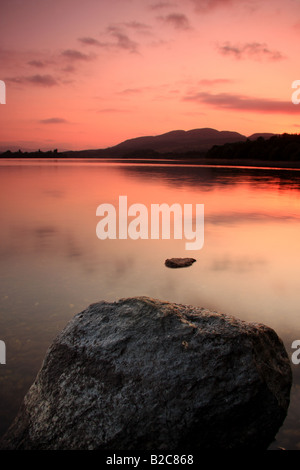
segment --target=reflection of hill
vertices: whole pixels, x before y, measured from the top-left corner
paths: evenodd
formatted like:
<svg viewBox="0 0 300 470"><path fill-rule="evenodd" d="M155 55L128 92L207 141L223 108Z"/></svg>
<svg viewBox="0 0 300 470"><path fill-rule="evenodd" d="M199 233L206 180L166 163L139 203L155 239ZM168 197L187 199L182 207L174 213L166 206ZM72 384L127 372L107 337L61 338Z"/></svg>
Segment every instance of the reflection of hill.
<svg viewBox="0 0 300 470"><path fill-rule="evenodd" d="M200 191L209 191L218 186L222 187L236 184L247 183L255 186L270 185L275 186L279 189L292 189L300 190L300 172L291 170L248 168L224 167L204 167L200 166L166 165L146 165L121 165L120 170L128 174L142 178L148 181L160 179L166 184L171 186L182 187L198 186Z"/></svg>

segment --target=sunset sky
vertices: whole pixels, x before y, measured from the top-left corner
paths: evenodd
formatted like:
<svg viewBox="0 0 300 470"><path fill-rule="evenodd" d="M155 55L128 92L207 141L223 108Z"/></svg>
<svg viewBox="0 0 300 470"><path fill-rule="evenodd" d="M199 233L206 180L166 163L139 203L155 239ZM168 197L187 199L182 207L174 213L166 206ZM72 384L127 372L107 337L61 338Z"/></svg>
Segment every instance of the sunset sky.
<svg viewBox="0 0 300 470"><path fill-rule="evenodd" d="M165 0L0 0L0 79L6 83L6 105L0 105L0 151L7 148L38 149L75 149L104 148L134 137L160 134L173 130L187 130L206 127L239 132L247 136L257 132L300 133L300 106L292 103L292 82L300 78L300 0Z"/></svg>

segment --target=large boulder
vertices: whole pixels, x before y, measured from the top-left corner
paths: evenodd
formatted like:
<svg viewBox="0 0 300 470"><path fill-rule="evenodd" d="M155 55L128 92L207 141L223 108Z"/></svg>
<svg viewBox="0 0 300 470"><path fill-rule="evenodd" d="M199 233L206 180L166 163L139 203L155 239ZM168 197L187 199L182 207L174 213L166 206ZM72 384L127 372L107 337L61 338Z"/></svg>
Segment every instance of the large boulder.
<svg viewBox="0 0 300 470"><path fill-rule="evenodd" d="M202 308L165 302L145 297L137 297L110 303L104 302L95 303L74 317L49 348L41 369L26 396L18 415L1 442L1 449L31 449L164 450L248 449L263 450L271 443L287 415L292 377L289 359L282 342L273 330L261 324L249 323Z"/></svg>

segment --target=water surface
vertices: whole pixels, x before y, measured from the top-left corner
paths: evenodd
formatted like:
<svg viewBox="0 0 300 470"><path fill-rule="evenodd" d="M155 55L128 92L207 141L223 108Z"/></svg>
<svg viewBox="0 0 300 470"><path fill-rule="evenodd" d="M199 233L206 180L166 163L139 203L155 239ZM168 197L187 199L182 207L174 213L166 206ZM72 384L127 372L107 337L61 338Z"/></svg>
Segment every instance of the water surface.
<svg viewBox="0 0 300 470"><path fill-rule="evenodd" d="M124 297L145 295L174 302L198 305L236 316L244 320L264 323L275 329L284 342L291 358L291 343L300 337L300 243L300 171L294 170L214 167L164 163L103 161L75 161L36 160L2 161L0 163L0 212L1 216L0 253L0 339L5 341L7 349L7 365L0 365L0 434L6 430L40 367L47 348L69 319L92 303L101 300L111 301ZM143 203L148 209L154 203L205 204L205 240L203 249L198 251L185 251L185 240L99 240L96 235L96 208L103 203L112 203L117 208L120 195L128 195L128 204ZM290 449L300 449L300 366L293 366L294 382L289 414L273 445ZM176 270L164 267L164 260L171 257L193 257L198 260L190 268Z"/></svg>

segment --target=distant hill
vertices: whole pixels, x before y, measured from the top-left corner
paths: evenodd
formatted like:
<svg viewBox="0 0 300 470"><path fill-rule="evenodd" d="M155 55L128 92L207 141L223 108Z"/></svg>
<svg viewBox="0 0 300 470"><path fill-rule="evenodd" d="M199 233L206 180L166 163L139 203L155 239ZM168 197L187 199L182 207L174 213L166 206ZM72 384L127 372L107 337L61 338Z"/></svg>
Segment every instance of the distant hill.
<svg viewBox="0 0 300 470"><path fill-rule="evenodd" d="M52 158L52 152L54 157L72 157L76 158L95 157L115 157L120 158L133 157L140 158L147 157L147 158L163 156L172 158L177 156L188 157L203 157L212 147L255 140L260 137L267 139L274 135L269 133L257 133L247 137L237 132L227 131L220 131L210 128L203 128L186 131L182 130L176 130L155 136L147 136L134 138L126 140L114 146L103 149L93 149L77 151L63 151L57 152L57 150L45 152L16 152L10 148L11 152L2 153L2 157L9 156L27 157L32 156L42 157L43 156Z"/></svg>
<svg viewBox="0 0 300 470"><path fill-rule="evenodd" d="M93 149L89 150L60 152L56 149L49 151L24 152L20 150L17 152L7 151L0 154L0 158L49 158L59 160L63 158L129 158L142 159L146 158L150 160L162 159L176 161L197 162L202 164L263 166L289 168L300 168L300 134L286 134L256 133L248 137L236 132L224 131L218 131L214 129L206 128L187 131L179 130L156 136L146 136L127 140L115 146L104 149Z"/></svg>
<svg viewBox="0 0 300 470"><path fill-rule="evenodd" d="M141 137L127 140L111 148L110 151L124 154L125 153L143 149L153 149L155 152L164 153L172 152L179 153L195 151L206 151L214 145L221 145L226 143L237 142L246 140L245 136L236 132L224 131L218 131L214 129L206 128L186 131L180 130L172 131L161 135Z"/></svg>
<svg viewBox="0 0 300 470"><path fill-rule="evenodd" d="M203 128L186 131L182 130L176 130L155 136L146 136L129 139L122 142L114 146L103 149L64 152L64 156L92 157L96 155L100 157L157 157L162 154L165 156L168 155L179 154L183 155L195 153L202 155L215 145L222 145L227 143L242 142L246 141L247 137L237 132L225 131L220 131L209 128Z"/></svg>
<svg viewBox="0 0 300 470"><path fill-rule="evenodd" d="M218 160L239 162L242 163L247 161L273 163L282 162L300 165L300 134L289 134L285 133L280 135L273 135L269 138L265 139L261 134L255 139L248 138L246 141L227 143L223 145L215 145L206 153L206 157L210 162Z"/></svg>
<svg viewBox="0 0 300 470"><path fill-rule="evenodd" d="M263 139L268 139L275 135L276 134L270 133L255 133L248 137L249 140L256 140L260 137L265 138Z"/></svg>

